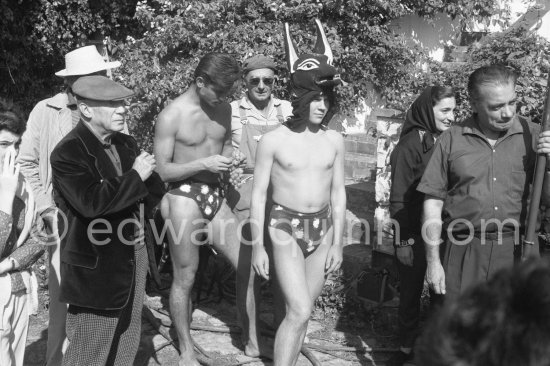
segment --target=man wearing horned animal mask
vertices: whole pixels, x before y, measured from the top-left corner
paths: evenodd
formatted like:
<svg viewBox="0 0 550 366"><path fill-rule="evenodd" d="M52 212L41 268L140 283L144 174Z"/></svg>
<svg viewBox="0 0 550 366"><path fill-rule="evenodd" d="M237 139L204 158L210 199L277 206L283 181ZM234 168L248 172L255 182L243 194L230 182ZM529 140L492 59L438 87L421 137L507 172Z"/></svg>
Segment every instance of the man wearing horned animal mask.
<svg viewBox="0 0 550 366"><path fill-rule="evenodd" d="M314 52L298 56L290 38L288 25L285 25L285 41L288 65L291 73L291 89L293 116L280 128L266 134L261 139L257 150L251 213L253 240L253 267L258 274L267 279L272 272L281 291L286 313L276 333L274 349L274 365L294 365L298 357L314 302L321 292L326 276L340 267L342 260L343 231L346 202L344 183L344 143L341 135L325 127L334 113L335 101L333 88L341 82L332 63L332 54L320 22L316 20L318 36ZM268 216L264 215L268 188L271 184L273 205ZM264 221L267 225L271 243L264 243L263 233ZM270 274L268 251L272 256L274 269Z"/></svg>

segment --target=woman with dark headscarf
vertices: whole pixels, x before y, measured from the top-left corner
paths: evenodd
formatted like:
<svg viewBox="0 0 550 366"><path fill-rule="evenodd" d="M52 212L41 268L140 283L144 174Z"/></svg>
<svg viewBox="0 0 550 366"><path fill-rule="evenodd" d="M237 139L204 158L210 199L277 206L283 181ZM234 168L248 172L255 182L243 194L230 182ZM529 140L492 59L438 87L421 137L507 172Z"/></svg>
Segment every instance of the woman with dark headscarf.
<svg viewBox="0 0 550 366"><path fill-rule="evenodd" d="M398 270L400 279L400 303L398 313L398 321L401 350L390 359L387 365L402 365L413 358L412 349L419 330L420 301L426 268L426 261L423 243L421 236L421 219L424 195L416 190L433 150L433 146L439 134L449 128L454 120L454 111L456 104L453 90L449 87L432 86L425 89L410 107L400 136L400 140L390 156L392 183L390 198L390 215L397 223L395 229L395 244Z"/></svg>

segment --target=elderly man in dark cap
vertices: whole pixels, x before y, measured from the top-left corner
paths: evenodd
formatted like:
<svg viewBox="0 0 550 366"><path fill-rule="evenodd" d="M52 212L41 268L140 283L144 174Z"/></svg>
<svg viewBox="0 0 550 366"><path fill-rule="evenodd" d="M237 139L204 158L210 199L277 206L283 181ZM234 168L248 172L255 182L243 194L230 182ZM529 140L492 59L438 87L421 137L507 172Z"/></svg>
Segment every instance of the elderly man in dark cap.
<svg viewBox="0 0 550 366"><path fill-rule="evenodd" d="M139 150L136 141L131 137L120 132L124 129L127 110L125 100L133 95L132 91L104 76L86 76L78 79L72 87L80 114L80 120L74 129L63 138L53 151L51 157L54 199L59 209L59 231L61 239L61 283L60 300L69 304L67 319L67 336L69 343L62 365L132 365L139 345L142 307L147 267L147 251L143 244L142 203L152 205L161 200L162 182L154 171L156 164L154 156Z"/></svg>
<svg viewBox="0 0 550 366"><path fill-rule="evenodd" d="M60 244L58 236L56 217L56 208L53 201L50 156L52 151L59 141L71 130L76 126L80 117L74 96L71 90L72 85L79 77L93 75L102 75L107 76L111 70L122 65L119 61L106 61L94 45L81 47L69 52L65 56L65 68L55 73L65 83L65 89L54 96L41 101L34 107L29 116L25 131L22 137L18 159L21 168L21 172L29 183L35 196L37 213L41 216L45 223L48 234L53 240L48 246L49 273L48 278L49 306L49 318L48 335L45 366L59 366L66 348L65 320L67 313L67 304L59 302L60 266Z"/></svg>
<svg viewBox="0 0 550 366"><path fill-rule="evenodd" d="M228 202L236 216L241 222L249 218L255 161L256 149L261 136L268 132L277 128L292 114L292 107L290 102L276 98L272 95L277 67L272 58L259 54L249 58L243 62L243 81L246 91L243 97L231 103L232 113L232 142L234 149L240 150L240 158L246 158L246 165L238 180L236 189L229 191ZM249 267L249 284L238 282L239 291L246 292L247 296L242 296L237 299L246 301L241 305L247 308L247 312L242 314L242 318L247 315L255 317L255 319L242 319L244 332L243 339L247 355L271 354L271 351L260 350L256 328L258 320L259 281L255 279L254 271ZM243 243L240 250L240 262L245 265L251 262L251 246L245 243L250 243L251 237L249 225L244 225L242 233ZM246 290L240 288L247 286Z"/></svg>

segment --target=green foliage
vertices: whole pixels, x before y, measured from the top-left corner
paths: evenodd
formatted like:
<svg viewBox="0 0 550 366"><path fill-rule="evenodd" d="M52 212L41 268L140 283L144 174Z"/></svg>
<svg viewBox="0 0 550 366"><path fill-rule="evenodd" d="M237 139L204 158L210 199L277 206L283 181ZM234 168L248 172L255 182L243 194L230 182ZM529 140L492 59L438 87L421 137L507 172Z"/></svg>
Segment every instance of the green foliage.
<svg viewBox="0 0 550 366"><path fill-rule="evenodd" d="M511 67L517 71L520 76L517 83L518 106L520 114L531 117L536 122L540 122L543 110L544 97L547 90L547 82L550 69L550 42L532 32L520 28L503 34L487 37L484 41L472 50L472 64L482 64L501 63Z"/></svg>
<svg viewBox="0 0 550 366"><path fill-rule="evenodd" d="M448 1L442 0L435 0L418 2L414 0L407 0L400 2L405 6L415 9L418 14L422 16L432 16L438 13L445 13L451 16L453 19L458 17L465 20L470 20L473 18L477 20L481 20L495 14L498 10L494 1L488 0L475 1L461 0Z"/></svg>
<svg viewBox="0 0 550 366"><path fill-rule="evenodd" d="M138 105L132 112L130 127L139 138L144 148L150 148L154 119L167 103L185 90L192 81L192 74L199 60L205 53L215 51L233 54L240 62L254 54L261 53L273 56L280 68L278 72L279 80L275 87L275 94L282 98L288 98L288 78L283 45L283 23L289 22L293 37L301 51L311 50L315 41L314 18L319 17L323 23L335 57L335 65L348 85L339 89L340 106L344 114L351 114L361 98L366 98L368 89L366 85L371 82L379 89L390 105L400 103L403 97L403 85L414 84L415 75L421 72L418 66L427 59L420 49L407 47L403 38L395 36L386 26L387 20L407 11L396 2L383 3L358 1L269 1L265 0L237 1L188 1L181 3L162 0L137 3L136 18L146 31L143 35L110 45L115 58L124 60L124 65L119 71L122 78L127 85L137 90ZM238 98L240 90L233 96Z"/></svg>
<svg viewBox="0 0 550 366"><path fill-rule="evenodd" d="M0 94L12 98L28 110L40 99L53 94L60 85L60 79L54 76L55 71L62 69L64 64L64 54L71 50L84 45L92 39L101 42L106 34L116 38L123 38L130 29L140 31L132 17L136 0L22 0L16 1L0 0L0 72Z"/></svg>
<svg viewBox="0 0 550 366"><path fill-rule="evenodd" d="M323 319L332 318L336 318L342 316L355 318L360 315L364 315L365 308L363 303L356 296L356 291L357 277L352 278L344 276L343 269L330 275L323 288L321 295L316 299L315 304L314 313L315 317Z"/></svg>
<svg viewBox="0 0 550 366"><path fill-rule="evenodd" d="M536 123L540 123L544 107L544 102L547 91L547 82L550 65L548 61L550 57L550 42L530 31L522 28L518 28L506 32L494 34L483 38L481 42L473 45L470 49L469 60L463 66L452 69L445 69L440 65L432 65L432 72L426 76L426 85L433 83L453 86L457 93L457 99L458 109L456 115L457 120L461 120L471 113L468 101L467 82L469 74L479 67L492 64L502 64L513 68L519 75L516 88L518 111L521 115L529 117Z"/></svg>
<svg viewBox="0 0 550 366"><path fill-rule="evenodd" d="M53 94L62 85L53 73L63 68L63 54L92 40L105 41L112 57L123 61L123 67L115 71L115 77L137 91L136 102L131 114L130 126L144 148L150 148L154 123L157 115L169 101L182 93L191 84L194 67L205 53L213 51L231 53L240 61L256 53L272 55L280 66L275 92L279 97L287 98L288 75L285 63L282 38L284 22L289 22L293 36L301 50L306 51L312 48L315 36L313 18L318 17L323 23L335 56L335 65L349 84L338 91L343 114L350 114L370 90L366 85L373 85L389 107L405 109L420 89L428 83L435 71L427 78L419 66L430 63L420 48L407 46L404 38L394 35L388 25L389 20L411 13L431 17L441 12L462 20L481 19L495 13L496 0L431 0L426 2L393 0L232 0L206 1L190 0L180 1L158 0L20 0L16 1L0 0L0 57L0 93L10 96L28 110L40 99ZM241 92L237 89L235 97Z"/></svg>

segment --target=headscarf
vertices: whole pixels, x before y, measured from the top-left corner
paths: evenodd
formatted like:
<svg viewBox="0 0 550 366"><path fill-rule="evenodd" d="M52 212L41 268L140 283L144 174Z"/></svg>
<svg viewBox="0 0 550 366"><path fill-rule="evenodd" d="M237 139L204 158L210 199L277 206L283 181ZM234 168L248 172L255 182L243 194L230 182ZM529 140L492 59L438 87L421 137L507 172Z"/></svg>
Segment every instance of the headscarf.
<svg viewBox="0 0 550 366"><path fill-rule="evenodd" d="M439 131L436 126L433 110L432 93L432 88L431 86L424 89L424 90L413 103L407 113L400 137L400 139L412 131L417 130L424 131L422 138L423 151L426 152L432 148L435 142L435 135L439 134Z"/></svg>

